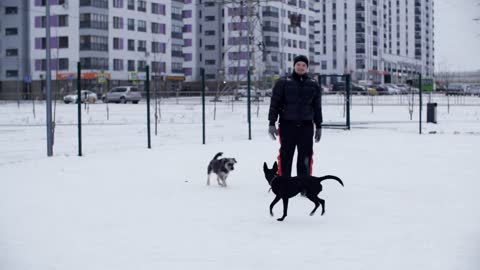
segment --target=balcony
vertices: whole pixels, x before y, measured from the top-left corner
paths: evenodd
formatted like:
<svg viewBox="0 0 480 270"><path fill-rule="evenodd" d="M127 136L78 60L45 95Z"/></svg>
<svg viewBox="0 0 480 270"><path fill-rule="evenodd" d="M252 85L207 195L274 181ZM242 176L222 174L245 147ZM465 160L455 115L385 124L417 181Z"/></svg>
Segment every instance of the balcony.
<svg viewBox="0 0 480 270"><path fill-rule="evenodd" d="M279 18L279 13L277 12L267 11L263 11L262 13L263 17L268 17Z"/></svg>
<svg viewBox="0 0 480 270"><path fill-rule="evenodd" d="M182 21L183 19L183 18L182 14L180 14L172 13L172 17L171 15L172 20Z"/></svg>
<svg viewBox="0 0 480 270"><path fill-rule="evenodd" d="M273 32L277 33L279 32L279 28L278 27L268 26L263 26L262 30L266 32Z"/></svg>
<svg viewBox="0 0 480 270"><path fill-rule="evenodd" d="M171 56L172 55L174 57L178 57L183 58L183 56L184 58L183 51L178 51L172 50Z"/></svg>
<svg viewBox="0 0 480 270"><path fill-rule="evenodd" d="M183 39L183 33L181 32L172 32L171 35L172 33L172 38L181 39Z"/></svg>
<svg viewBox="0 0 480 270"><path fill-rule="evenodd" d="M104 30L108 30L108 24L107 22L91 21L80 21L80 28L83 29L95 29Z"/></svg>

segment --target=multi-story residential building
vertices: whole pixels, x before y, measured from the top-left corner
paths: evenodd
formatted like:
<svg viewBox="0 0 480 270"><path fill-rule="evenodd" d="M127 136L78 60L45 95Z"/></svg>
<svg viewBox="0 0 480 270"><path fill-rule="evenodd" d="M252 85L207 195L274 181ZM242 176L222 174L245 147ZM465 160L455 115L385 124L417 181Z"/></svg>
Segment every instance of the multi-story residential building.
<svg viewBox="0 0 480 270"><path fill-rule="evenodd" d="M207 81L246 81L249 68L254 81L270 79L292 72L294 56L301 54L308 55L310 59L310 72L317 74L352 74L353 80L370 80L378 82L399 81L413 73L420 72L425 76L433 76L434 64L434 5L432 0L331 0L231 1L224 3L212 0L78 0L49 0L51 5L51 55L52 79L62 82L52 85L67 91L73 88L71 80L76 78L77 61L81 63L84 73L84 87L106 89L114 85L136 83L133 79L144 76L145 67L149 65L154 78L166 80L168 89L178 89L181 81L200 81L200 68L204 68ZM33 86L41 95L45 78L46 64L45 58L46 34L45 0L30 0L26 1L2 0L0 16L0 96L4 97L8 93L15 99L15 93L23 93L25 88L24 79L33 79ZM109 79L107 83L100 83L97 77L102 72Z"/></svg>
<svg viewBox="0 0 480 270"><path fill-rule="evenodd" d="M29 45L30 30L27 26L29 22L29 18L27 15L27 6L25 1L11 0L2 0L0 7L0 97L11 98L19 98L25 96L22 85L23 75L30 73L29 56L28 52L30 44ZM12 89L8 93L6 89Z"/></svg>
<svg viewBox="0 0 480 270"><path fill-rule="evenodd" d="M353 1L337 0L330 1L320 0L315 5L317 20L315 31L317 45L315 49L316 55L315 62L319 62L314 71L318 73L335 74L351 73L354 80L370 80L380 82L400 81L413 73L421 72L426 76L433 76L434 66L434 49L433 32L434 28L433 15L433 0L357 0Z"/></svg>
<svg viewBox="0 0 480 270"><path fill-rule="evenodd" d="M205 69L206 80L243 81L247 80L247 71L250 66L252 80L261 80L267 77L273 77L291 72L293 67L293 59L296 54L308 54L311 40L307 34L309 25L308 20L314 16L313 10L308 10L305 1L290 0L284 3L275 1L269 2L258 2L238 1L220 6L216 1L207 0L197 6L198 10L198 48L199 48L197 65ZM298 15L300 20L298 26L291 26L291 17ZM194 80L199 77L191 76Z"/></svg>
<svg viewBox="0 0 480 270"><path fill-rule="evenodd" d="M51 56L52 80L58 80L52 86L64 91L73 90L72 80L76 79L77 61L82 65L82 87L106 91L110 87L114 85L136 83L145 77L145 66L150 65L151 74L160 79L168 81L166 85L176 88L177 82L184 81L183 68L183 47L184 43L182 35L183 21L182 17L183 1L137 0L49 0L51 7L51 40ZM2 2L1 25L2 62L0 78L2 82L2 93L14 93L16 85L21 89L26 89L23 77L31 77L33 89L38 92L36 96L43 97L46 66L46 35L45 26L46 22L45 9L46 0L17 1L9 0ZM100 72L110 79L102 84L98 79ZM8 60L6 55L8 47Z"/></svg>
<svg viewBox="0 0 480 270"><path fill-rule="evenodd" d="M202 18L202 9L198 6L196 1L190 0L186 0L184 3L184 8L182 12L183 22L184 23L183 30L183 55L184 59L183 64L184 73L187 81L194 81L200 79L200 70L199 66L200 60L199 61L200 53L199 42L203 42L198 38L199 25L198 21Z"/></svg>

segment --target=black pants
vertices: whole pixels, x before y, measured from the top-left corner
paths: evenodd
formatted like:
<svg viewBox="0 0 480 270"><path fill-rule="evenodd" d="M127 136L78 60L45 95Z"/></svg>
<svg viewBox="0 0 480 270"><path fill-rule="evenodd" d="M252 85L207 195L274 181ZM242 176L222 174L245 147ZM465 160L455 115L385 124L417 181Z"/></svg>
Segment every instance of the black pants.
<svg viewBox="0 0 480 270"><path fill-rule="evenodd" d="M279 129L280 143L281 145L279 158L278 156L279 169L278 174L285 176L291 176L293 157L297 147L297 176L307 175L311 175L311 171L313 150L313 137L314 129L313 122L309 121L300 122L286 121L280 121Z"/></svg>

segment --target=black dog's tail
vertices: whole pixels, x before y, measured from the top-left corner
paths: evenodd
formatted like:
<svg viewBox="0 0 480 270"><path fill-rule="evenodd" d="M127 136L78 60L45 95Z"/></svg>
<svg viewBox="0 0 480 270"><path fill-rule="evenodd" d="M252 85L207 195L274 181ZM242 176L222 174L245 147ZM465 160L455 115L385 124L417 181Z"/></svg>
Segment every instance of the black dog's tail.
<svg viewBox="0 0 480 270"><path fill-rule="evenodd" d="M324 175L326 176L318 177L316 178L318 179L320 183L321 182L328 179L332 179L338 181L343 187L344 185L341 179L336 176L332 175Z"/></svg>
<svg viewBox="0 0 480 270"><path fill-rule="evenodd" d="M219 159L217 158L223 155L223 152L220 152L216 154L213 159L214 160Z"/></svg>

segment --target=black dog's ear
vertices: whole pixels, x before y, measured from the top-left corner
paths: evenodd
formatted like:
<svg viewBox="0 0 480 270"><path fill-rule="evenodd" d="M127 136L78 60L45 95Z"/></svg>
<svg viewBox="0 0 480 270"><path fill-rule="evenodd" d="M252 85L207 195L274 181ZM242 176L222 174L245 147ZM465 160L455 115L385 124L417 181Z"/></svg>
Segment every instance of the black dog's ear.
<svg viewBox="0 0 480 270"><path fill-rule="evenodd" d="M268 170L268 168L266 162L264 162L263 167L264 172Z"/></svg>
<svg viewBox="0 0 480 270"><path fill-rule="evenodd" d="M275 172L278 171L278 165L276 161L275 160L273 167L273 169Z"/></svg>

